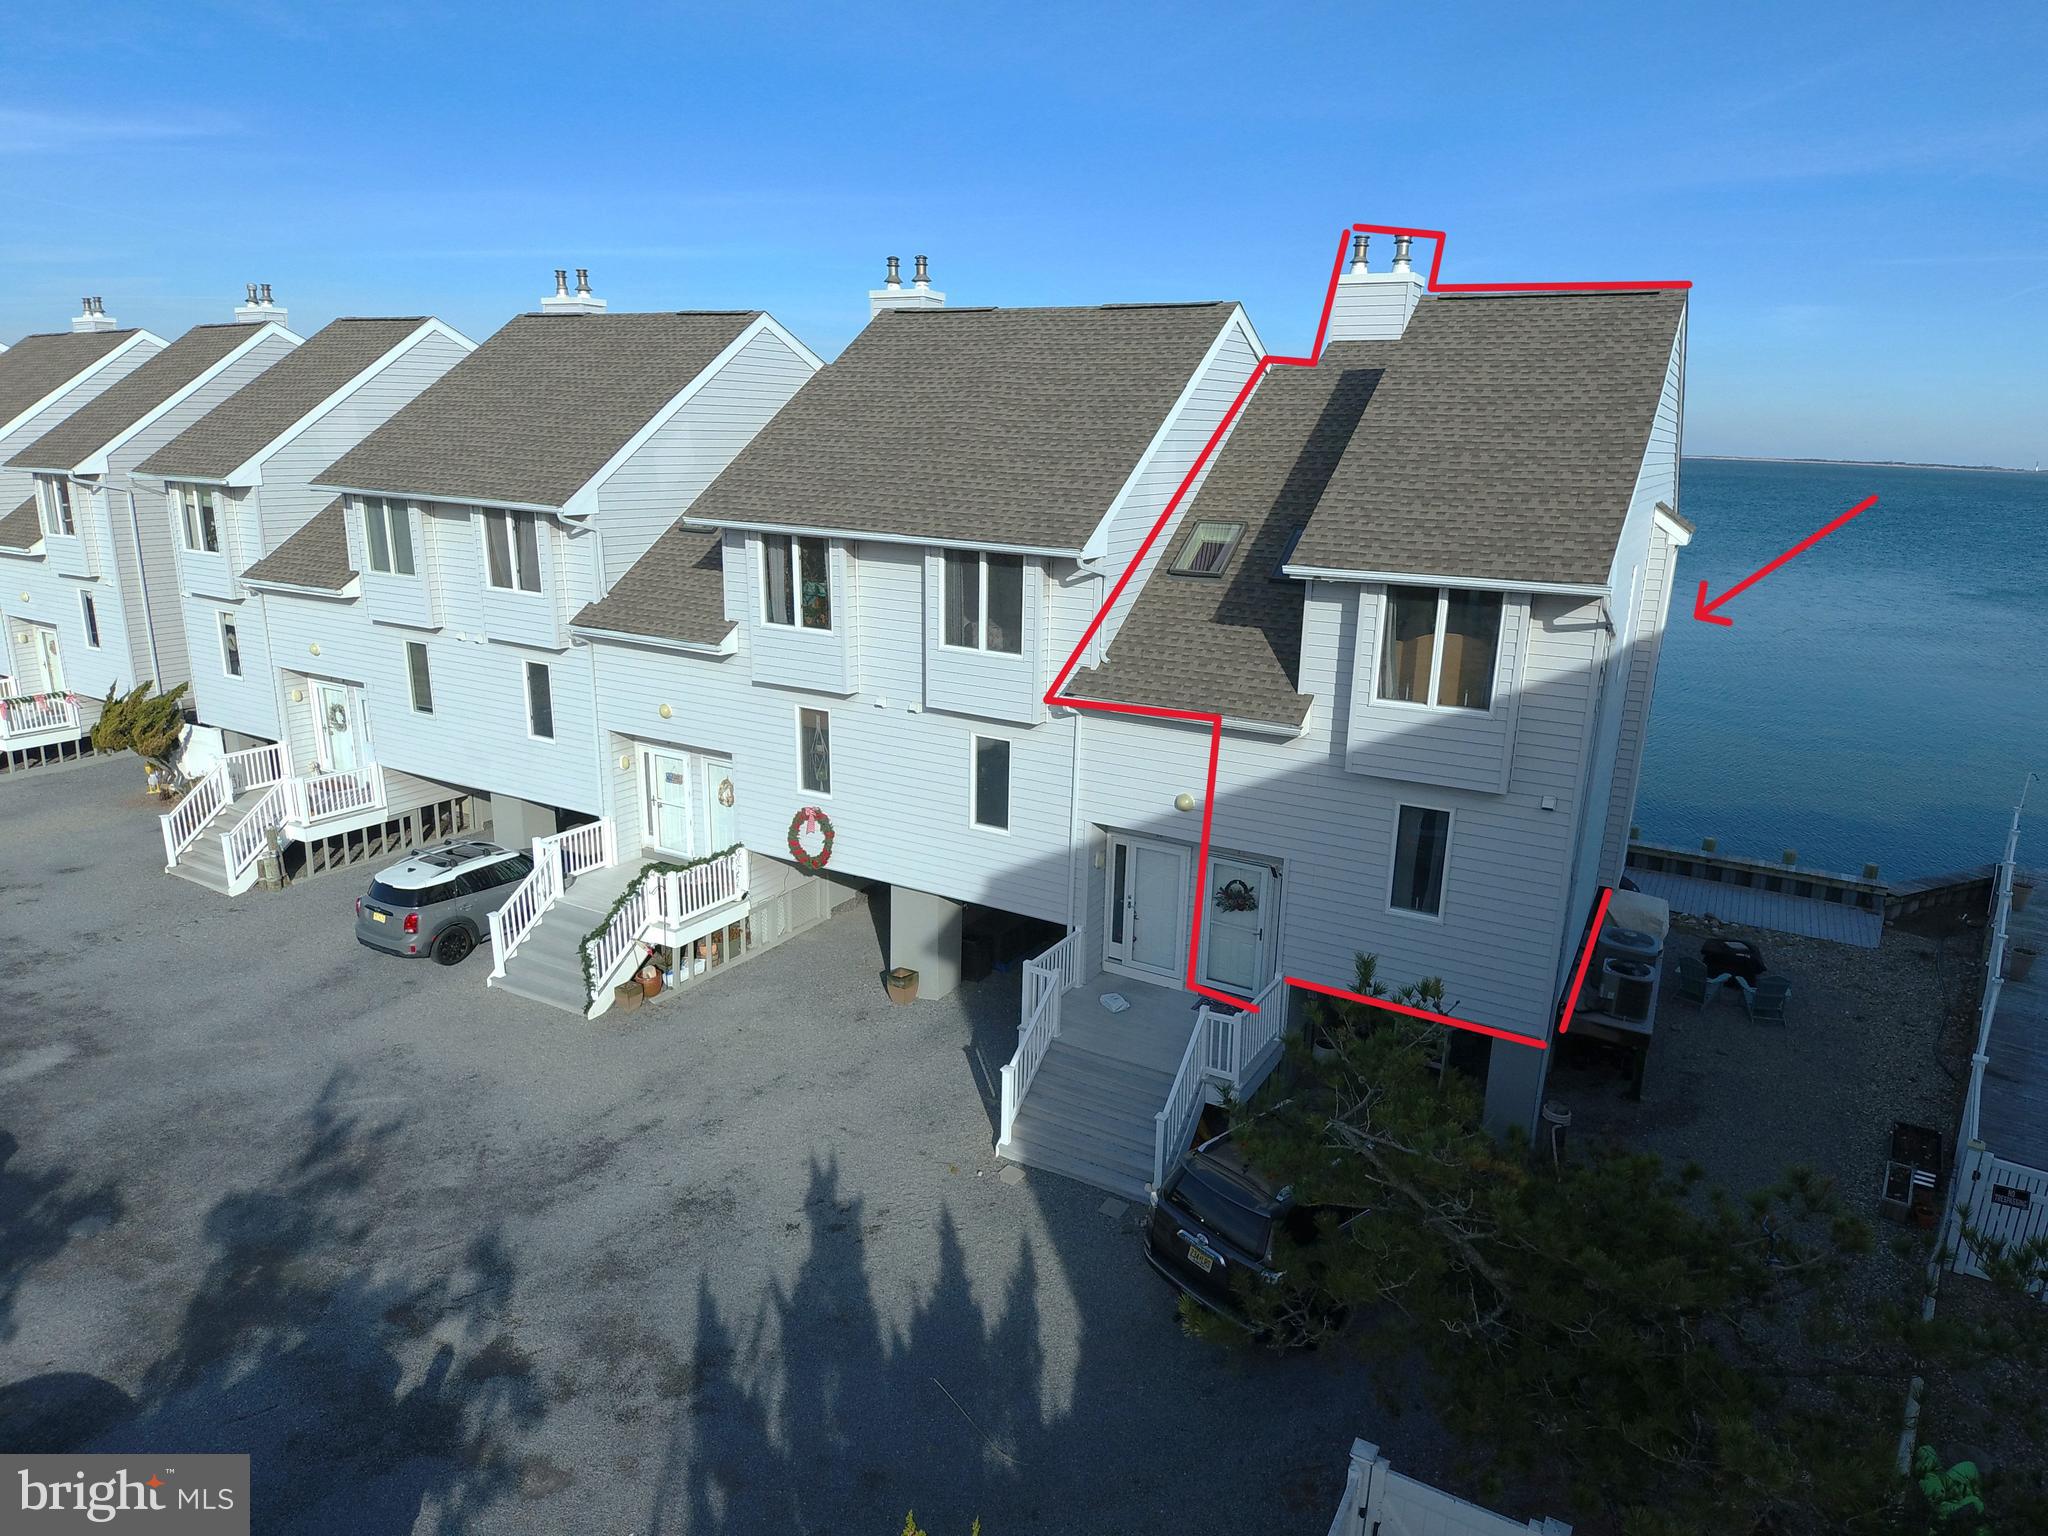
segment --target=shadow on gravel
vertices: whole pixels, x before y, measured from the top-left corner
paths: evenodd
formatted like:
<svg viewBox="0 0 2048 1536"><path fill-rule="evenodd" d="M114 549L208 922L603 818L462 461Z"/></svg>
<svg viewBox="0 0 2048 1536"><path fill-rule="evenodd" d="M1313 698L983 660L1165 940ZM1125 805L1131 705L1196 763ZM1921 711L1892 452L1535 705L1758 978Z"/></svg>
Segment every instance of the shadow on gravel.
<svg viewBox="0 0 2048 1536"><path fill-rule="evenodd" d="M44 1172L26 1172L14 1160L20 1144L12 1134L0 1130L0 1341L12 1338L16 1332L15 1303L28 1272L54 1257L74 1237L102 1230L120 1219L124 1207L113 1189L105 1184L83 1191L69 1191L72 1175L63 1166Z"/></svg>
<svg viewBox="0 0 2048 1536"><path fill-rule="evenodd" d="M223 1197L205 1219L212 1259L168 1350L148 1368L131 1404L96 1378L44 1376L7 1389L3 1405L24 1434L54 1450L248 1453L253 1457L252 1505L262 1530L374 1533L464 1529L493 1502L520 1490L524 1467L505 1437L540 1422L545 1410L528 1361L503 1331L515 1273L495 1230L456 1243L441 1263L420 1254L400 1274L361 1269L378 1215L371 1179L400 1122L366 1124L340 1106L349 1083L337 1073L306 1115L301 1154L267 1183ZM11 1223L0 1235L10 1274L17 1254ZM67 1224L55 1209L36 1225L61 1232Z"/></svg>
<svg viewBox="0 0 2048 1536"><path fill-rule="evenodd" d="M812 1164L806 1210L811 1246L791 1288L773 1285L752 1318L728 1318L700 1282L690 1389L678 1415L648 1517L647 1536L778 1530L897 1530L912 1508L926 1529L965 1532L973 1518L1004 1509L1013 1518L1030 1500L1028 1472L1054 1449L1043 1408L1036 1263L1027 1241L991 1311L973 1295L954 1222L941 1211L938 1273L901 1334L884 1326L868 1277L864 1201L841 1194L836 1163Z"/></svg>

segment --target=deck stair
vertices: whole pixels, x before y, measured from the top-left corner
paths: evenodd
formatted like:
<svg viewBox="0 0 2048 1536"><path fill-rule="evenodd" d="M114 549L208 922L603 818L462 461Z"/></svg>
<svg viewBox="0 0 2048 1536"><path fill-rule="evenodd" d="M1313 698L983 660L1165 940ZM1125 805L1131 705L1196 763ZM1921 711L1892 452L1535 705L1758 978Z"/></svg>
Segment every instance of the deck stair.
<svg viewBox="0 0 2048 1536"><path fill-rule="evenodd" d="M581 957L581 943L602 921L633 870L620 865L582 873L546 910L540 920L505 963L504 974L493 978L491 984L530 1000L582 1016L588 1011Z"/></svg>
<svg viewBox="0 0 2048 1536"><path fill-rule="evenodd" d="M1174 1073L1100 1053L1063 1039L1052 1043L1015 1118L1003 1155L1021 1163L1072 1177L1138 1202L1146 1201L1154 1164L1155 1116L1172 1086Z"/></svg>
<svg viewBox="0 0 2048 1536"><path fill-rule="evenodd" d="M250 882L230 879L223 835L232 832L252 812L267 793L267 789L252 789L243 793L217 811L204 824L203 833L181 852L166 872L223 895L237 895L249 888Z"/></svg>

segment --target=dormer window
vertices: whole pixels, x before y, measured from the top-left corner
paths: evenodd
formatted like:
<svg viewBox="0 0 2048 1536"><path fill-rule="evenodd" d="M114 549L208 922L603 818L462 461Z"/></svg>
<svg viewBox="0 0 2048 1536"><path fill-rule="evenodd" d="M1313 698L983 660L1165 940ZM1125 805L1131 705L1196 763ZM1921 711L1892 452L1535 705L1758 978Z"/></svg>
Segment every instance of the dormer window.
<svg viewBox="0 0 2048 1536"><path fill-rule="evenodd" d="M1221 577L1230 556L1244 531L1242 523L1199 522L1183 546L1180 555L1171 568L1174 574L1186 576Z"/></svg>
<svg viewBox="0 0 2048 1536"><path fill-rule="evenodd" d="M1023 648L1023 556L1011 554L950 550L943 551L943 641L949 647L1020 656Z"/></svg>
<svg viewBox="0 0 2048 1536"><path fill-rule="evenodd" d="M76 532L69 483L61 478L45 480L45 530L47 534L73 536Z"/></svg>
<svg viewBox="0 0 2048 1536"><path fill-rule="evenodd" d="M1483 711L1491 709L1503 601L1501 593L1457 589L1392 586L1387 588L1377 692L1380 702Z"/></svg>
<svg viewBox="0 0 2048 1536"><path fill-rule="evenodd" d="M404 501L381 498L367 498L362 504L369 566L374 573L414 576L416 570L409 509Z"/></svg>
<svg viewBox="0 0 2048 1536"><path fill-rule="evenodd" d="M827 542L824 538L768 534L763 541L763 619L767 624L819 631L832 630L832 608Z"/></svg>
<svg viewBox="0 0 2048 1536"><path fill-rule="evenodd" d="M217 553L220 549L219 521L214 491L210 488L189 486L173 493L180 506L185 548L193 552Z"/></svg>
<svg viewBox="0 0 2048 1536"><path fill-rule="evenodd" d="M538 593L542 590L540 563L538 517L534 512L490 509L483 513L486 550L486 580L492 588Z"/></svg>

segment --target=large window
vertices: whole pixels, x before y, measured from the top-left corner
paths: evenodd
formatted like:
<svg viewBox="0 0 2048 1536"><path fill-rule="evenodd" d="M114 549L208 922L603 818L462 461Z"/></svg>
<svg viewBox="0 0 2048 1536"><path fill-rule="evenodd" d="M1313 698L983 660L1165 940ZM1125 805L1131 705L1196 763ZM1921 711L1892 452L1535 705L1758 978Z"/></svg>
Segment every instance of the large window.
<svg viewBox="0 0 2048 1536"><path fill-rule="evenodd" d="M534 512L489 510L484 513L488 584L495 588L536 593L541 591L538 517Z"/></svg>
<svg viewBox="0 0 2048 1536"><path fill-rule="evenodd" d="M243 670L239 644L237 622L231 614L221 613L219 619L222 661L225 675L240 677Z"/></svg>
<svg viewBox="0 0 2048 1536"><path fill-rule="evenodd" d="M823 710L800 708L798 714L800 777L801 786L807 792L826 795L831 793L831 771L829 714Z"/></svg>
<svg viewBox="0 0 2048 1536"><path fill-rule="evenodd" d="M95 603L92 595L88 592L81 591L79 595L81 607L81 614L87 647L94 649L101 649L101 639Z"/></svg>
<svg viewBox="0 0 2048 1536"><path fill-rule="evenodd" d="M220 550L219 521L214 489L188 486L174 492L180 506L185 548L190 551L216 553Z"/></svg>
<svg viewBox="0 0 2048 1536"><path fill-rule="evenodd" d="M530 735L536 738L552 738L554 734L550 668L543 663L529 662L525 664L526 687Z"/></svg>
<svg viewBox="0 0 2048 1536"><path fill-rule="evenodd" d="M428 653L424 642L407 641L406 652L412 710L418 713L433 714L433 704Z"/></svg>
<svg viewBox="0 0 2048 1536"><path fill-rule="evenodd" d="M58 478L44 481L45 533L70 536L76 533L69 481Z"/></svg>
<svg viewBox="0 0 2048 1536"><path fill-rule="evenodd" d="M409 508L405 502L381 498L369 498L362 503L370 569L378 573L412 576L416 570Z"/></svg>
<svg viewBox="0 0 2048 1536"><path fill-rule="evenodd" d="M1003 738L975 736L972 741L973 755L973 790L972 821L975 826L995 830L1008 830L1010 814L1010 773L1011 743Z"/></svg>
<svg viewBox="0 0 2048 1536"><path fill-rule="evenodd" d="M1502 610L1502 594L1461 590L1388 586L1378 686L1380 701L1485 711L1490 708Z"/></svg>
<svg viewBox="0 0 2048 1536"><path fill-rule="evenodd" d="M832 611L827 542L824 538L768 534L763 541L763 619L769 624L825 631L832 629Z"/></svg>
<svg viewBox="0 0 2048 1536"><path fill-rule="evenodd" d="M1389 905L1394 909L1434 917L1440 916L1451 818L1449 810L1404 805L1399 808Z"/></svg>
<svg viewBox="0 0 2048 1536"><path fill-rule="evenodd" d="M944 581L944 643L948 646L1021 656L1023 645L1023 556L948 550L943 553Z"/></svg>

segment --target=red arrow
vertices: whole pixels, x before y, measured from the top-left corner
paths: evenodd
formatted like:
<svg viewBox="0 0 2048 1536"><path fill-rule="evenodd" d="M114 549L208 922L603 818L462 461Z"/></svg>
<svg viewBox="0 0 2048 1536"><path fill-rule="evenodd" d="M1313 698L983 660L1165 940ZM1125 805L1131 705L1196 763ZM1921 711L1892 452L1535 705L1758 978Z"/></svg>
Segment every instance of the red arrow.
<svg viewBox="0 0 2048 1536"><path fill-rule="evenodd" d="M1878 497L1874 493L1710 602L1708 598L1708 582L1702 579L1696 597L1693 617L1697 620L1732 628L1733 620L1720 616L1715 610L1796 557L1877 503Z"/></svg>

